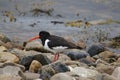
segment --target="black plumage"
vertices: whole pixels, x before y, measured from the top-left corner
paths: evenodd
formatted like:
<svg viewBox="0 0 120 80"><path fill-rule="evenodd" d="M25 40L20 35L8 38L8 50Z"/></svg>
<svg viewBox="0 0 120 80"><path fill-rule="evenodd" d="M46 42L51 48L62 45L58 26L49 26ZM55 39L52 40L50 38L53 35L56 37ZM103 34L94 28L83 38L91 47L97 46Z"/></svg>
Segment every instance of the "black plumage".
<svg viewBox="0 0 120 80"><path fill-rule="evenodd" d="M61 46L66 47L69 49L83 49L81 47L77 46L71 42L69 42L63 38L58 36L53 35L49 35L51 34L45 31L42 31L38 34L41 36L41 40L44 47L45 44L45 40L49 39L47 40L49 40L48 44L49 48L53 49L51 48L56 47L57 47Z"/></svg>

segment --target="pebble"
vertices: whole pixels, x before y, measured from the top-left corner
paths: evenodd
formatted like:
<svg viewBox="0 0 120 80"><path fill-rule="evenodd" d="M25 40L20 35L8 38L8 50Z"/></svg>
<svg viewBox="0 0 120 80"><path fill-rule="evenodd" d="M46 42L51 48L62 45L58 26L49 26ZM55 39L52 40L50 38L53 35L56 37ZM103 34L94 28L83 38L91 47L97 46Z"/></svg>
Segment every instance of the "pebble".
<svg viewBox="0 0 120 80"><path fill-rule="evenodd" d="M42 66L42 64L36 60L33 60L30 66L29 71L32 72L37 73L38 72L38 68L39 70Z"/></svg>

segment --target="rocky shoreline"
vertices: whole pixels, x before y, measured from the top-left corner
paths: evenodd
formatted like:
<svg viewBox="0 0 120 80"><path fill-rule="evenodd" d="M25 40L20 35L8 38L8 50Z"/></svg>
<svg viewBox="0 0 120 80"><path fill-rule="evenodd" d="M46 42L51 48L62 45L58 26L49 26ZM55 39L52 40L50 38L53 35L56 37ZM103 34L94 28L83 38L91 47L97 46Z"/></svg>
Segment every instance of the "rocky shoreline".
<svg viewBox="0 0 120 80"><path fill-rule="evenodd" d="M90 46L88 50L82 49L84 50L75 49L71 49L63 51L60 55L59 61L53 62L52 63L54 55L50 52L44 49L40 42L37 41L28 43L25 47L21 46L24 44L16 43L12 41L4 35L5 34L0 33L0 80L120 80L120 54L115 53L111 51L102 45L100 44L94 44L91 46ZM85 48L86 45L81 42L80 44L79 42L79 46Z"/></svg>

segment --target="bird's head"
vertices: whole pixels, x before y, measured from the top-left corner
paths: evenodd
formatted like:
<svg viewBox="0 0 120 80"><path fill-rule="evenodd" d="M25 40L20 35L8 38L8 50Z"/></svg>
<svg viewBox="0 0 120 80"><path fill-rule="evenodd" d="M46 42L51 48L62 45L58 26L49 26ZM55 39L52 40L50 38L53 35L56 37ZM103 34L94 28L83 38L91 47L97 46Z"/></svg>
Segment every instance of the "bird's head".
<svg viewBox="0 0 120 80"><path fill-rule="evenodd" d="M50 35L50 33L46 31L40 31L38 36L35 36L31 38L26 42L24 43L32 42L33 41L39 39L43 40L47 39ZM25 44L25 45L26 45L27 44Z"/></svg>

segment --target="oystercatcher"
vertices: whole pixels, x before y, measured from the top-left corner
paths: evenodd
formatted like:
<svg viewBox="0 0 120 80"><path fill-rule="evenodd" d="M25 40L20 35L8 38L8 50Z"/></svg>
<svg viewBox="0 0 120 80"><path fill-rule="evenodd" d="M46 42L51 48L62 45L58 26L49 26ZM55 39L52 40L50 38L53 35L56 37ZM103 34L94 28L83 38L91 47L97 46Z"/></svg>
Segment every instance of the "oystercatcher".
<svg viewBox="0 0 120 80"><path fill-rule="evenodd" d="M48 32L46 31L41 31L40 33L39 31L39 36L36 36L28 40L27 42L30 42L37 39L41 39L42 43L42 44L44 47L46 49L54 53L55 53L54 60L54 61L58 60L59 56L59 53L65 49L83 49L81 47L77 46L71 42L66 41L64 38L58 36L52 35Z"/></svg>

